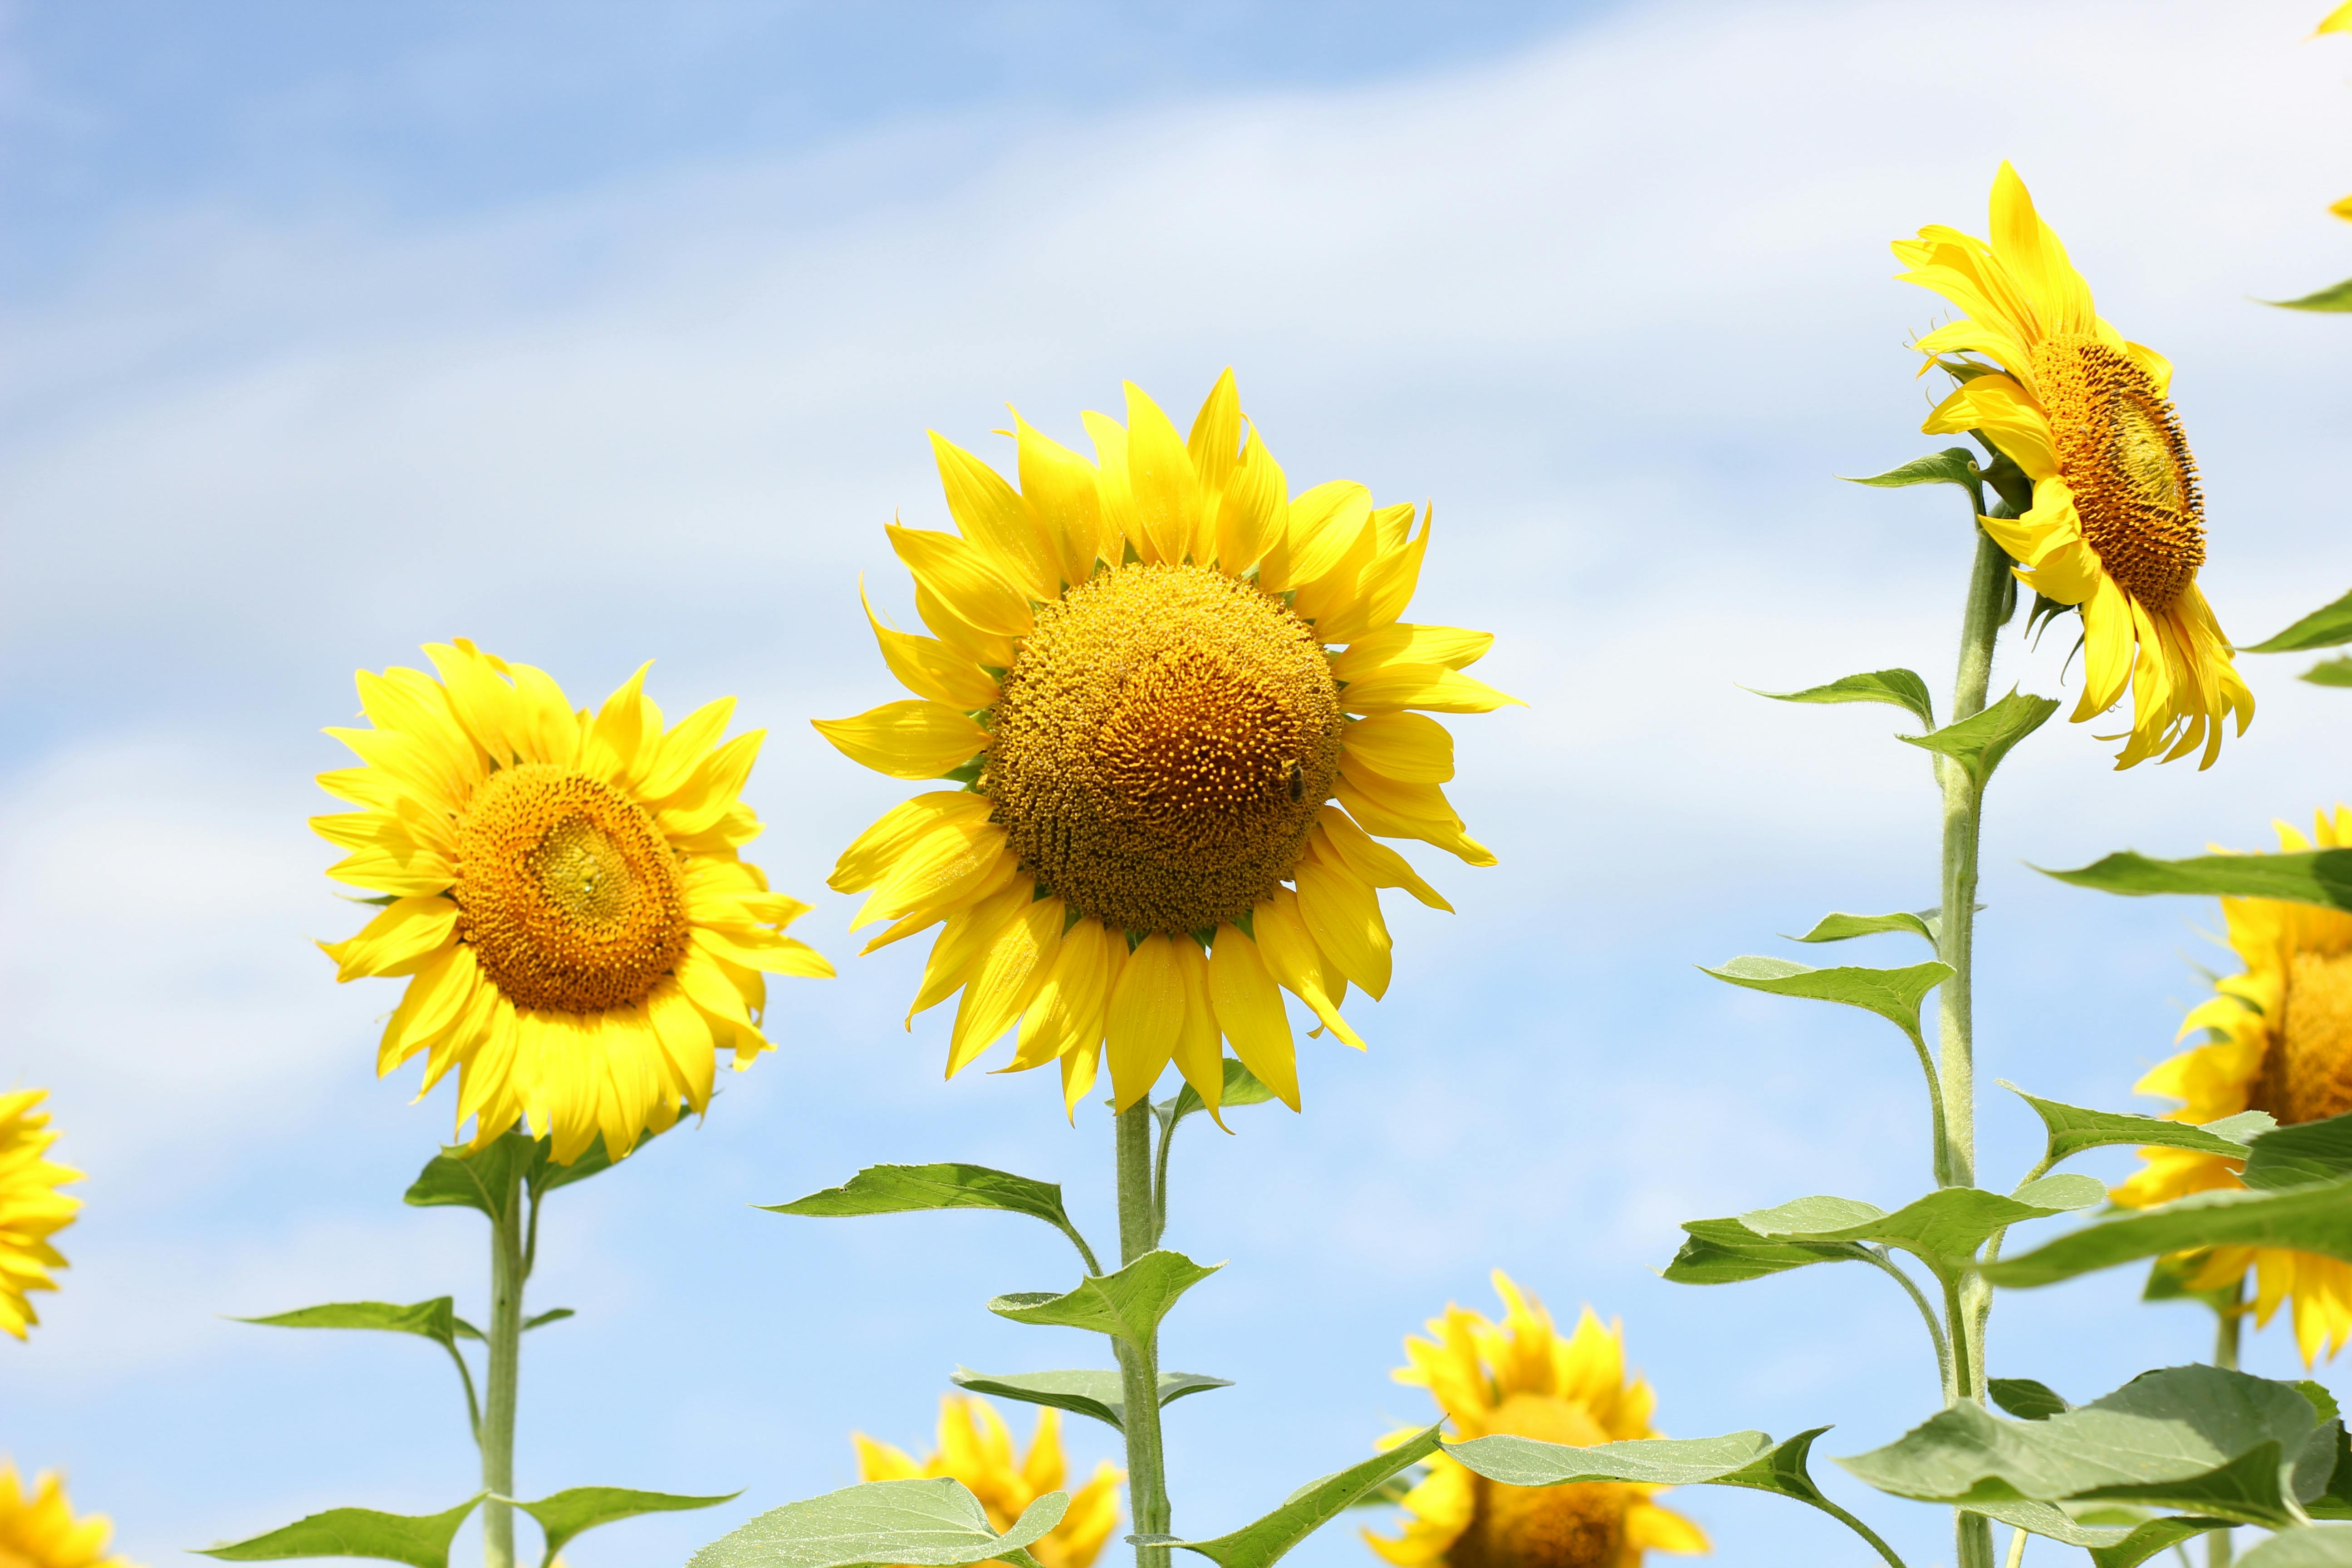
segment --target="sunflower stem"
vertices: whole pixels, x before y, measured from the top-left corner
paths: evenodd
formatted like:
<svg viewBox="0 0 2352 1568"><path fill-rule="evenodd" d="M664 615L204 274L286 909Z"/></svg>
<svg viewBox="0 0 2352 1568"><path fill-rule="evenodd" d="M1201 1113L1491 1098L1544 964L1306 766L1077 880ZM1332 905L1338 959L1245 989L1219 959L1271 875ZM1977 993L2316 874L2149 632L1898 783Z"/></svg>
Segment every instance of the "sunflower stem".
<svg viewBox="0 0 2352 1568"><path fill-rule="evenodd" d="M1171 1513L1166 1489L1160 1407L1157 1393L1157 1337L1154 1330L1141 1345L1114 1340L1121 1369L1131 1530L1141 1536L1169 1534ZM1153 1114L1147 1095L1116 1115L1117 1182L1122 1265L1131 1264L1158 1245L1161 1212L1153 1177ZM1138 1543L1136 1552L1137 1568L1168 1568L1171 1550L1163 1545Z"/></svg>
<svg viewBox="0 0 2352 1568"><path fill-rule="evenodd" d="M2242 1329L2243 1274L2233 1289L2230 1306L2217 1310L2217 1322L2213 1364L2220 1369L2236 1371L2239 1367ZM2209 1568L2230 1568L2233 1556L2232 1531L2226 1528L2211 1531L2207 1537L2207 1557Z"/></svg>
<svg viewBox="0 0 2352 1568"><path fill-rule="evenodd" d="M482 1487L490 1496L483 1504L485 1568L511 1568L515 1561L513 1510L503 1499L513 1496L513 1458L523 1290L529 1268L525 1252L521 1161L511 1161L502 1202L492 1226L492 1300L488 1330L488 1363L485 1406L480 1430Z"/></svg>

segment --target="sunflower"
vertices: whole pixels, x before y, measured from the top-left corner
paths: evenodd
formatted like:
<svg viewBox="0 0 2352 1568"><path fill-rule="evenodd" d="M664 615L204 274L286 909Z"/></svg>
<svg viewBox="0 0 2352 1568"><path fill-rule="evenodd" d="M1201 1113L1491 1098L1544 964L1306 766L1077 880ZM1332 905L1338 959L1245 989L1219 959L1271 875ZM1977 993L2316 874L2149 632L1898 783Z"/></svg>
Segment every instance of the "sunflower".
<svg viewBox="0 0 2352 1568"><path fill-rule="evenodd" d="M76 1521L58 1476L45 1472L38 1477L32 1496L26 1496L14 1463L0 1458L0 1563L10 1568L132 1568L126 1558L103 1555L112 1527L106 1516L93 1515Z"/></svg>
<svg viewBox="0 0 2352 1568"><path fill-rule="evenodd" d="M1495 863L1445 800L1454 763L1451 735L1428 714L1485 712L1516 700L1459 672L1488 650L1490 634L1402 622L1431 531L1410 503L1376 508L1365 486L1335 480L1291 497L1282 470L1244 419L1230 370L1218 379L1186 438L1140 389L1127 385L1127 426L1090 412L1091 463L1014 417L1019 490L971 454L932 436L956 534L888 528L930 637L891 629L866 611L887 666L915 697L816 727L852 759L898 778L950 783L895 806L843 853L829 885L869 893L856 925L890 920L866 952L943 922L908 1018L961 992L946 1064L951 1077L1018 1024L1013 1071L1059 1062L1070 1113L1094 1080L1106 1042L1118 1106L1145 1096L1171 1059L1213 1109L1222 1086L1222 1040L1293 1110L1299 1104L1286 988L1347 1044L1363 1044L1338 1010L1350 984L1378 999L1391 979L1391 944L1375 890L1400 887L1433 909L1451 908L1381 837L1422 839L1479 867Z"/></svg>
<svg viewBox="0 0 2352 1568"><path fill-rule="evenodd" d="M73 1221L80 1201L56 1191L60 1185L83 1179L80 1172L47 1160L43 1155L59 1134L48 1129L49 1115L33 1110L47 1097L47 1089L34 1089L0 1093L0 1327L21 1341L38 1321L26 1292L57 1289L47 1270L68 1266L48 1238Z"/></svg>
<svg viewBox="0 0 2352 1568"><path fill-rule="evenodd" d="M1037 1497L1065 1487L1068 1466L1058 1437L1058 1412L1042 1407L1028 1451L1016 1461L1010 1431L992 1407L981 1398L943 1397L936 1452L920 1462L897 1447L853 1433L862 1482L949 1476L962 1484L980 1500L997 1531L1008 1529ZM1104 1460L1087 1482L1072 1493L1062 1521L1027 1551L1045 1568L1089 1568L1108 1539L1119 1518L1118 1490L1123 1473Z"/></svg>
<svg viewBox="0 0 2352 1568"><path fill-rule="evenodd" d="M2167 762L2203 746L2202 768L2219 755L2224 721L2234 714L2241 735L2253 716L2252 698L2232 665L2231 651L2195 580L2205 555L2203 505L2194 462L2168 395L2171 365L2152 349L2126 341L2095 311L2090 290L2010 165L2001 164L1990 196L1990 245L1937 225L1892 247L1911 281L1942 294L1967 316L1920 339L1917 347L1961 381L1922 427L1929 433L1979 432L2033 480L2032 506L2018 519L1982 518L1984 529L2016 561L2016 576L2053 602L2080 606L2085 653L2084 688L2074 721L2107 711L2130 689L2135 709L2119 769L2160 753Z"/></svg>
<svg viewBox="0 0 2352 1568"><path fill-rule="evenodd" d="M2200 1124L2250 1110L2264 1110L2286 1125L2352 1112L2352 914L2300 903L2228 897L2221 900L2231 946L2247 966L2243 973L2217 982L2216 994L2188 1013L2180 1036L2206 1030L2210 1041L2161 1063L2134 1086L2139 1093L2174 1097L2184 1101L2168 1119ZM2185 1283L2197 1291L2236 1289L2250 1266L2257 1275L2253 1308L2258 1326L2266 1324L2284 1300L2292 1300L2295 1335L2306 1366L2325 1349L2331 1358L2352 1335L2352 1264L2284 1248L2230 1247L2191 1255L2199 1265ZM2110 1194L2117 1205L2145 1208L2198 1191L2241 1187L2241 1162L2188 1150L2142 1149L2146 1168ZM2320 847L2352 847L2352 809L2339 805L2333 816L2317 813L2314 837ZM2302 851L2314 846L2291 826L2279 824L2282 850Z"/></svg>
<svg viewBox="0 0 2352 1568"><path fill-rule="evenodd" d="M1491 1279L1507 1310L1502 1324L1454 1304L1426 1324L1431 1339L1406 1338L1408 1365L1391 1373L1396 1382L1428 1388L1454 1428L1454 1441L1500 1434L1580 1447L1660 1436L1648 1425L1654 1397L1645 1379L1625 1379L1622 1324L1604 1329L1588 1306L1572 1335L1562 1339L1543 1306L1497 1268ZM1430 1473L1401 1500L1409 1516L1399 1538L1363 1533L1376 1552L1401 1568L1639 1568L1645 1549L1694 1554L1710 1548L1696 1524L1648 1500L1659 1487L1609 1482L1521 1489L1486 1480L1442 1453L1432 1460Z"/></svg>
<svg viewBox="0 0 2352 1568"><path fill-rule="evenodd" d="M593 714L574 710L546 672L487 655L463 639L424 648L441 679L405 668L356 677L370 729L331 729L366 764L319 775L320 785L362 810L311 819L319 834L351 853L327 874L377 893L383 910L350 940L322 945L344 982L366 975L413 977L381 1038L379 1075L426 1053L421 1097L454 1067L460 1071L457 1124L474 1119L477 1149L524 1121L568 1164L601 1136L612 1158L625 1157L643 1131L667 1129L684 1106L701 1113L711 1091L717 1050L732 1049L739 1071L770 1046L761 1030L765 973L817 977L833 973L822 956L781 931L808 906L776 892L738 852L761 828L740 797L764 731L721 741L734 701L712 701L666 730L638 671Z"/></svg>

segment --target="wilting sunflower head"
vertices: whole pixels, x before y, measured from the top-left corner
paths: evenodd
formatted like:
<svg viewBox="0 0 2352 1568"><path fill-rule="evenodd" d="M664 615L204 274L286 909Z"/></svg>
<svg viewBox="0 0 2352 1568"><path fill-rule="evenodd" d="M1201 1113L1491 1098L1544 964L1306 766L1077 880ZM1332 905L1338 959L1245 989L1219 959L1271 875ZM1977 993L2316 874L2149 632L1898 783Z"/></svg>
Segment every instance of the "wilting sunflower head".
<svg viewBox="0 0 2352 1568"><path fill-rule="evenodd" d="M2206 555L2204 509L2194 460L2168 395L2171 365L2153 350L2128 341L2095 311L2090 289L2005 162L1992 189L1990 244L1938 225L1893 247L1908 280L1940 293L1966 316L1920 339L1917 347L1960 381L1923 426L1929 433L1977 432L2033 480L2032 504L2022 517L1982 519L1986 530L2015 559L2017 577L2053 601L2080 606L2084 643L2084 689L2072 720L2083 721L2115 706L2129 689L2135 710L2118 768L2158 755L2168 761L2202 748L2201 768L2218 757L2224 722L2233 715L2241 735L2252 718L2253 700L2233 666L2231 651L2195 580Z"/></svg>
<svg viewBox="0 0 2352 1568"><path fill-rule="evenodd" d="M667 729L638 671L593 714L575 710L543 670L498 658L463 640L425 647L440 678L405 668L357 677L369 729L331 730L365 764L320 775L322 787L362 809L312 819L320 835L351 852L328 875L378 894L384 910L353 938L322 945L346 981L364 975L413 977L382 1038L379 1074L425 1053L422 1096L453 1068L459 1069L458 1126L472 1119L477 1147L525 1122L568 1164L601 1137L613 1158L709 1102L718 1050L731 1049L739 1070L763 1050L764 973L829 976L827 962L782 931L808 907L774 891L739 851L761 828L740 796L763 732L722 742L733 700L711 702Z"/></svg>
<svg viewBox="0 0 2352 1568"><path fill-rule="evenodd" d="M1094 461L1057 445L1015 416L1017 488L971 454L932 437L955 533L888 529L929 637L870 622L891 671L916 697L816 727L849 757L895 777L950 784L896 806L844 853L830 885L869 894L856 924L891 921L867 951L943 922L909 1016L961 993L947 1066L951 1076L1017 1025L1013 1071L1058 1061L1072 1113L1107 1046L1118 1105L1145 1095L1171 1060L1214 1109L1224 1047L1296 1110L1297 1075L1286 988L1348 1044L1362 1044L1337 1010L1351 983L1378 998L1390 981L1390 942L1376 889L1402 887L1431 907L1448 907L1380 837L1420 838L1478 866L1494 863L1446 802L1452 738L1429 714L1484 712L1515 700L1460 673L1491 645L1489 635L1402 622L1430 534L1410 504L1377 508L1362 485L1333 481L1291 496L1285 475L1244 417L1227 371L1184 437L1139 388L1127 387L1127 425L1088 413Z"/></svg>
<svg viewBox="0 0 2352 1568"><path fill-rule="evenodd" d="M28 1496L13 1462L0 1459L0 1563L11 1568L133 1568L126 1558L106 1555L105 1547L112 1531L110 1520L100 1514L76 1520L58 1474L42 1472Z"/></svg>
<svg viewBox="0 0 2352 1568"><path fill-rule="evenodd" d="M2165 1061L2140 1079L2136 1091L2180 1100L2168 1118L2200 1124L2251 1110L2266 1111L2283 1125L2315 1121L2352 1112L2352 913L2266 899L2221 900L2231 944L2247 967L2216 983L2215 994L2187 1014L2180 1036L2203 1035L2206 1041ZM2266 1324L2283 1300L2293 1300L2295 1335L2307 1365L2325 1349L2331 1357L2352 1335L2352 1265L2321 1256L2268 1247L2221 1247L2199 1255L2188 1284L2199 1291L2236 1287L2250 1266L2257 1271L2255 1310L2258 1324ZM2118 1205L2144 1208L2199 1191L2241 1187L2241 1163L2188 1150L2142 1149L2145 1168L2110 1194ZM2339 805L2333 814L2319 812L2311 839L2283 822L2278 826L2282 850L2352 847L2352 809Z"/></svg>
<svg viewBox="0 0 2352 1568"><path fill-rule="evenodd" d="M83 1179L80 1172L47 1160L45 1152L59 1135L48 1127L49 1115L35 1109L47 1098L47 1089L30 1089L0 1094L0 1328L22 1341L37 1319L26 1293L57 1289L49 1270L67 1266L49 1238L75 1219L80 1201L58 1191L61 1185Z"/></svg>
<svg viewBox="0 0 2352 1568"><path fill-rule="evenodd" d="M1006 1531L1037 1497L1066 1487L1067 1463L1058 1437L1058 1413L1050 1407L1041 1408L1027 1454L1016 1457L1010 1431L992 1405L980 1398L943 1397L936 1452L919 1461L901 1448L854 1433L861 1482L946 1477L961 1482L980 1500L997 1531ZM1089 1568L1103 1548L1119 1519L1118 1488L1124 1474L1104 1460L1084 1485L1073 1489L1061 1522L1028 1550L1045 1568Z"/></svg>
<svg viewBox="0 0 2352 1568"><path fill-rule="evenodd" d="M1427 1388L1454 1428L1454 1441L1502 1434L1578 1447L1659 1436L1648 1424L1654 1400L1647 1382L1625 1375L1622 1326L1603 1327L1588 1307L1571 1336L1560 1337L1542 1305L1497 1269L1492 1280L1507 1309L1500 1323L1454 1304L1427 1324L1431 1338L1404 1341L1408 1364L1392 1373L1397 1382ZM1401 1568L1637 1568L1646 1549L1687 1553L1707 1552L1708 1542L1696 1524L1648 1500L1663 1488L1611 1482L1524 1489L1496 1483L1443 1455L1432 1460L1430 1474L1403 1499L1403 1532L1393 1538L1364 1533L1377 1553Z"/></svg>

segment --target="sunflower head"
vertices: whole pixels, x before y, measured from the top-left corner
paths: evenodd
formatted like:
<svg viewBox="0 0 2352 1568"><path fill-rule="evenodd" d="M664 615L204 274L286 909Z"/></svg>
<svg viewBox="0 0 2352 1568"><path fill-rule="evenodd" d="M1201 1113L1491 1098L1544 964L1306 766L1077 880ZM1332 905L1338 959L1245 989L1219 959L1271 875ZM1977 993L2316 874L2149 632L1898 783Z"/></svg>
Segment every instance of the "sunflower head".
<svg viewBox="0 0 2352 1568"><path fill-rule="evenodd" d="M980 1500L997 1531L1007 1531L1038 1496L1066 1487L1067 1462L1058 1436L1058 1412L1042 1406L1027 1453L1016 1457L1011 1434L992 1405L978 1397L943 1397L935 1451L923 1459L861 1434L853 1434L861 1481L949 1477L961 1483ZM1118 1491L1124 1474L1104 1460L1084 1485L1074 1489L1061 1522L1028 1550L1045 1568L1089 1568L1117 1525L1119 1512Z"/></svg>
<svg viewBox="0 0 2352 1568"><path fill-rule="evenodd" d="M1298 1097L1286 990L1344 1041L1361 1044L1338 1010L1350 984L1380 997L1391 968L1377 889L1401 887L1433 907L1448 907L1380 837L1418 838L1479 866L1494 862L1446 802L1452 740L1429 713L1484 712L1513 700L1459 672L1491 644L1487 635L1402 621L1429 539L1429 518L1343 480L1291 495L1284 472L1244 421L1230 371L1219 380L1186 436L1131 384L1125 424L1088 413L1095 458L1081 458L1015 417L1015 484L937 435L932 437L955 533L888 529L929 637L890 628L867 612L887 664L914 697L816 727L848 756L891 776L948 784L895 807L843 854L830 885L869 895L856 923L891 921L867 950L941 925L910 1015L961 994L948 1054L950 1075L1017 1028L1013 1070L1058 1062L1072 1111L1107 1047L1118 1105L1145 1095L1171 1060L1214 1109L1224 1045L1295 1110Z"/></svg>
<svg viewBox="0 0 2352 1568"><path fill-rule="evenodd" d="M2137 1092L2180 1100L2168 1118L2200 1124L2250 1110L2265 1111L2286 1125L2352 1112L2352 914L2309 905L2259 899L2222 899L2230 943L2246 968L2216 983L2215 994L2187 1014L2180 1037L2202 1033L2206 1041L2158 1065L2136 1084ZM2197 1291L2234 1289L2251 1266L2257 1275L2254 1307L2258 1324L2267 1323L2283 1301L2293 1300L2295 1335L2307 1365L2325 1349L2331 1357L2352 1335L2352 1265L2315 1255L2268 1247L2220 1247L2200 1254L2187 1286ZM2190 1151L2150 1148L2140 1152L2146 1166L2110 1194L2118 1205L2144 1208L2199 1191L2242 1187L2241 1163ZM2318 812L2310 839L2284 822L2278 825L2282 850L2352 847L2352 809L2339 805L2333 814Z"/></svg>
<svg viewBox="0 0 2352 1568"><path fill-rule="evenodd" d="M58 1288L48 1270L67 1266L49 1238L75 1219L80 1201L58 1191L63 1184L82 1180L81 1173L46 1159L46 1152L58 1137L46 1112L35 1110L47 1097L47 1089L30 1089L0 1094L0 1329L24 1341L28 1327L38 1322L26 1293Z"/></svg>
<svg viewBox="0 0 2352 1568"><path fill-rule="evenodd" d="M718 1050L731 1050L739 1069L763 1051L764 973L827 976L826 961L782 931L807 906L774 891L739 851L761 829L740 795L762 737L756 731L722 742L733 700L713 701L670 727L643 689L643 667L593 714L575 710L543 670L498 658L463 639L425 648L439 677L404 668L357 678L370 729L332 731L364 764L320 775L321 786L361 809L312 819L318 833L350 852L328 875L375 893L383 911L352 939L322 945L344 981L370 974L410 979L379 1047L379 1074L424 1053L425 1091L455 1067L460 1075L457 1122L474 1121L477 1148L522 1122L552 1141L554 1159L568 1164L601 1137L613 1158L708 1103Z"/></svg>
<svg viewBox="0 0 2352 1568"><path fill-rule="evenodd" d="M1963 311L1963 318L1918 340L1928 363L1953 370L1959 384L1923 426L1929 433L1976 432L2033 481L2032 504L2021 516L1982 518L1987 531L2015 560L2018 577L2052 601L2080 607L2084 642L2084 690L2072 719L2080 722L2116 706L2129 689L2134 710L2118 767L2158 755L2168 761L2202 749L2201 767L2218 757L2225 720L2244 732L2254 706L2196 578L2206 556L2204 507L2194 459L2168 395L2172 367L2157 352L2126 339L2095 310L2090 289L2010 165L2002 164L1992 192L1989 243L1937 225L1894 247L1907 280L1937 291Z"/></svg>
<svg viewBox="0 0 2352 1568"><path fill-rule="evenodd" d="M0 1563L10 1568L134 1568L125 1558L105 1554L112 1526L104 1515L75 1517L58 1474L42 1472L28 1496L13 1462L0 1459Z"/></svg>
<svg viewBox="0 0 2352 1568"><path fill-rule="evenodd" d="M1455 1440L1502 1434L1578 1447L1659 1436L1649 1425L1654 1395L1645 1381L1625 1375L1621 1326L1603 1327L1588 1307L1571 1336L1559 1336L1542 1305L1497 1269L1492 1280L1506 1308L1501 1323L1454 1304L1427 1324L1430 1337L1405 1340L1408 1364L1394 1373L1395 1381L1427 1388L1454 1428ZM1612 1482L1521 1489L1490 1481L1443 1455L1432 1460L1430 1474L1402 1500L1407 1516L1400 1537L1364 1536L1380 1555L1402 1568L1637 1568L1646 1549L1696 1553L1709 1550L1706 1536L1693 1522L1649 1500L1661 1488Z"/></svg>

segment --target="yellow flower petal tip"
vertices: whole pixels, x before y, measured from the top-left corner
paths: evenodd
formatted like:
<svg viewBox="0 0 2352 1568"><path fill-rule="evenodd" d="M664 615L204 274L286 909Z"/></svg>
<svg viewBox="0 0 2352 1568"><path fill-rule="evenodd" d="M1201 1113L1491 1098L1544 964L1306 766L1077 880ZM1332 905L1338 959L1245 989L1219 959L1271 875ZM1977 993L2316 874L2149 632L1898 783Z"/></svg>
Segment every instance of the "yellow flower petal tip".
<svg viewBox="0 0 2352 1568"><path fill-rule="evenodd" d="M2315 29L2315 37L2333 33L2352 32L2352 0L2347 0L2346 4L2340 5L2325 16Z"/></svg>
<svg viewBox="0 0 2352 1568"><path fill-rule="evenodd" d="M1058 1415L1052 1407L1040 1408L1035 1429L1026 1453L1016 1454L1011 1433L992 1405L978 1397L944 1396L934 1452L919 1461L900 1448L853 1433L860 1481L950 1477L964 1485L982 1505L995 1531L1005 1531L1041 1494L1066 1489L1070 1497L1060 1523L1027 1550L1044 1568L1090 1568L1115 1530L1120 1515L1119 1490L1125 1474L1104 1461L1082 1485L1069 1487L1067 1460L1058 1437Z"/></svg>
<svg viewBox="0 0 2352 1568"><path fill-rule="evenodd" d="M75 1516L58 1475L42 1473L28 1494L13 1463L0 1459L0 1561L16 1568L134 1568L127 1559L105 1553L111 1532L110 1521L103 1515Z"/></svg>
<svg viewBox="0 0 2352 1568"><path fill-rule="evenodd" d="M50 1269L66 1267L51 1238L75 1220L80 1201L58 1191L61 1186L83 1179L80 1172L48 1160L45 1153L59 1136L47 1113L37 1109L47 1096L45 1089L24 1089L0 1094L0 1328L21 1341L38 1321L27 1293L57 1289Z"/></svg>
<svg viewBox="0 0 2352 1568"><path fill-rule="evenodd" d="M1479 866L1495 863L1447 802L1453 740L1432 715L1486 713L1518 701L1461 672L1491 646L1490 635L1404 621L1432 529L1425 509L1377 505L1364 486L1338 480L1294 495L1224 373L1184 432L1139 387L1125 387L1126 423L1087 414L1093 460L1050 440L1015 414L1013 479L935 433L930 438L955 532L888 529L929 637L894 630L866 606L886 664L913 698L816 726L846 756L886 775L950 784L896 806L842 854L829 885L867 896L856 924L889 921L875 947L939 925L912 1013L958 998L947 1063L950 1076L1011 1034L1013 1071L1062 1062L1069 1106L1106 1059L1119 1106L1146 1096L1172 1063L1215 1110L1226 1049L1294 1110L1299 1102L1287 993L1343 1041L1362 1045L1338 1010L1351 984L1378 999L1391 978L1391 942L1377 891L1401 888L1431 908L1449 907L1382 838L1418 838Z"/></svg>
<svg viewBox="0 0 2352 1568"><path fill-rule="evenodd" d="M765 976L827 977L831 964L783 931L808 906L776 891L740 851L761 829L741 795L764 733L725 738L734 701L711 701L672 726L644 690L644 666L594 713L576 710L549 675L457 641L425 647L436 673L399 668L357 678L369 729L330 731L357 752L362 765L320 775L321 786L360 809L312 819L316 832L349 853L328 875L383 896L384 909L352 938L321 945L343 980L379 975L409 981L379 1045L380 1075L424 1054L423 1091L457 1071L457 1123L477 1147L520 1125L552 1139L554 1159L570 1163L598 1141L618 1159L644 1134L708 1108L718 1053L731 1050L738 1070L764 1051ZM888 746L887 725L857 731L858 743Z"/></svg>

